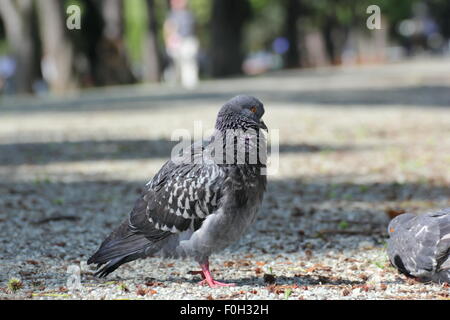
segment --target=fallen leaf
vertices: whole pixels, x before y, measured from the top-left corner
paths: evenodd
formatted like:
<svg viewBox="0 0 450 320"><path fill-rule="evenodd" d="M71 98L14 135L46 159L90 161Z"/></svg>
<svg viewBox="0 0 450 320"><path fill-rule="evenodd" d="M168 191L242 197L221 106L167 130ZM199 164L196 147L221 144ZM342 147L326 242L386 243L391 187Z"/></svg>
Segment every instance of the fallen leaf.
<svg viewBox="0 0 450 320"><path fill-rule="evenodd" d="M348 289L344 289L342 292L343 297L344 296L346 296L350 295L350 291Z"/></svg>
<svg viewBox="0 0 450 320"><path fill-rule="evenodd" d="M314 266L307 269L306 268L306 272L310 272L321 271L331 271L332 269L331 267L320 264L315 264Z"/></svg>
<svg viewBox="0 0 450 320"><path fill-rule="evenodd" d="M155 282L149 281L144 284L148 287L164 287L165 285L164 283L160 282Z"/></svg>

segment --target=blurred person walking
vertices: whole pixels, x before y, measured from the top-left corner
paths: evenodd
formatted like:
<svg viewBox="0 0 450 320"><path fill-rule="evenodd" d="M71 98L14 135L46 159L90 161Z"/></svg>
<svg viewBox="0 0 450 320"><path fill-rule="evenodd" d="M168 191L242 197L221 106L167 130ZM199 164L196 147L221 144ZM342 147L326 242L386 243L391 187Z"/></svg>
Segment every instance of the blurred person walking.
<svg viewBox="0 0 450 320"><path fill-rule="evenodd" d="M199 42L195 35L195 18L188 8L188 0L170 0L171 10L164 24L164 37L167 53L171 59L172 64L165 70L165 78L173 82L180 82L183 87L190 89L194 88L198 84L199 76L198 77L199 69L197 59L199 48Z"/></svg>
<svg viewBox="0 0 450 320"><path fill-rule="evenodd" d="M17 68L17 61L12 57L8 55L0 56L0 94L14 94L16 91L16 85L14 82L14 76L16 72Z"/></svg>

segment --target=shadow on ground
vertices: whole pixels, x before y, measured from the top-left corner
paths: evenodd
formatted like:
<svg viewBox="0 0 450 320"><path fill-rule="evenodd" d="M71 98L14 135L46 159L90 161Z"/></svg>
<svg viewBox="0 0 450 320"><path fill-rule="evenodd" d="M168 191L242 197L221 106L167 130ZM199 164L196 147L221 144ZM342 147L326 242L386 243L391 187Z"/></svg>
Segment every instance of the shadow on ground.
<svg viewBox="0 0 450 320"><path fill-rule="evenodd" d="M375 106L392 105L408 107L409 106L450 107L450 91L448 86L422 85L407 87L347 89L299 90L288 90L284 89L272 90L251 90L247 92L232 91L228 92L219 92L209 91L205 93L200 92L157 94L153 93L147 94L138 93L134 96L128 93L121 96L109 97L105 94L100 94L93 96L84 96L55 101L35 101L22 104L18 103L10 104L5 103L0 108L0 112L16 113L51 112L72 112L140 110L167 108L173 105L180 107L191 107L196 102L203 103L207 101L214 104L218 107L234 96L243 93L257 96L267 104L271 103L306 104L312 104L325 107L330 105L351 106L366 105Z"/></svg>
<svg viewBox="0 0 450 320"><path fill-rule="evenodd" d="M16 213L26 211L26 216L21 217L23 222L38 225L50 222L53 212L57 222L69 211L68 225L87 221L104 217L104 222L100 226L110 228L109 221L125 217L143 190L146 181L138 182L110 181L88 181L68 183L41 181L26 183L16 183L3 180L0 184L0 193L2 197L0 204L0 212L3 213L1 223L8 223L8 217L13 218ZM365 202L374 204L389 201L401 203L410 200L425 200L429 202L442 200L450 194L450 186L418 183L379 183L357 184L347 182L339 183L329 183L321 181L311 181L305 182L300 179L286 179L282 180L269 180L267 193L264 201L272 201L277 200L276 194L281 190L286 194L292 194L292 198L296 197L306 206L319 205L325 201L329 203L346 201L348 204ZM313 214L318 211L306 213L298 209L298 202L287 205L285 214L293 219L300 218L305 214ZM262 212L261 219L270 219L270 212ZM44 212L46 220L40 220ZM77 215L80 219L71 219Z"/></svg>
<svg viewBox="0 0 450 320"><path fill-rule="evenodd" d="M249 285L253 287L266 287L272 284L279 286L291 286L296 285L300 286L329 285L362 285L366 282L362 280L352 280L336 277L331 277L320 275L316 276L303 274L290 277L284 276L275 276L275 283L270 283L264 282L262 275L261 276L257 276L241 278L230 278L222 279L219 275L216 280L227 283L234 283L237 287ZM189 278L181 276L176 277L172 276L167 279L150 278L150 282L164 283L168 282L183 283L190 283L194 285L198 284L201 280L200 276ZM108 281L123 280L131 280L135 278L125 278L112 275Z"/></svg>
<svg viewBox="0 0 450 320"><path fill-rule="evenodd" d="M168 159L171 155L172 149L178 142L162 139L154 140L106 140L96 141L92 140L73 142L31 143L0 144L0 165L48 164L54 162L67 162L101 160L147 159L161 158ZM283 144L279 146L279 153L304 153L327 152L350 152L370 148L351 145L335 145L287 144ZM269 152L272 150L269 145Z"/></svg>

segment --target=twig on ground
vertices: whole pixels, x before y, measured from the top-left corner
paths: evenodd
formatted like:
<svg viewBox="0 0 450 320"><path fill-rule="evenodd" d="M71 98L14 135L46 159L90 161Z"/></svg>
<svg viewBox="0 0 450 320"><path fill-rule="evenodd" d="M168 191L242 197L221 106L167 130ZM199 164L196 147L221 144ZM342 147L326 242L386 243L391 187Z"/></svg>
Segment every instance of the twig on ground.
<svg viewBox="0 0 450 320"><path fill-rule="evenodd" d="M80 220L80 217L76 216L55 216L53 217L45 218L33 223L33 224L38 225L39 225L51 222L52 221L76 221Z"/></svg>

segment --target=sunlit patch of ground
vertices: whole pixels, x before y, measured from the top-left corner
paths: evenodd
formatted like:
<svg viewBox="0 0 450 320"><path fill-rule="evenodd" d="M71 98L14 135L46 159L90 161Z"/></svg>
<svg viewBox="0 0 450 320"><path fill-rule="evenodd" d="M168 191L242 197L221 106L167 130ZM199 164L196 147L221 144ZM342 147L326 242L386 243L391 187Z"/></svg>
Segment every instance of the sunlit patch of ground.
<svg viewBox="0 0 450 320"><path fill-rule="evenodd" d="M434 284L422 284L406 279L390 267L385 253L386 227L390 216L405 211L419 212L450 206L450 80L448 60L429 60L385 66L300 72L284 72L257 78L205 82L197 91L188 92L157 86L144 86L92 92L62 99L5 99L0 108L0 293L0 298L59 299L184 299L448 299L448 288ZM173 130L182 128L194 132L196 120L207 129L213 126L217 111L226 100L239 92L257 95L266 105L265 121L272 130L279 130L280 142L279 169L269 179L269 185L259 220L244 238L231 248L211 258L212 268L218 279L238 283L237 287L219 289L197 288L199 277L189 272L198 269L194 262L150 259L133 262L120 268L106 280L95 279L85 262L106 235L126 216L144 185L170 156ZM81 266L81 290L73 292L67 289L67 268L72 265ZM18 278L23 284L15 291L7 288L11 278Z"/></svg>

